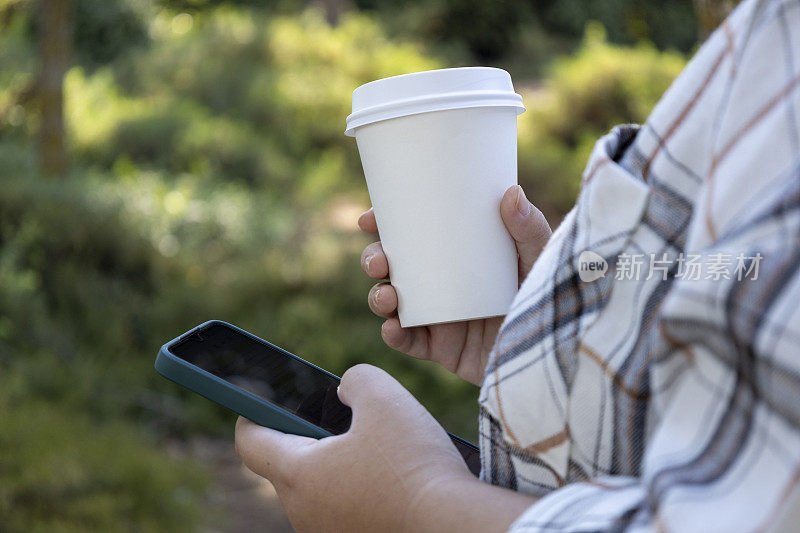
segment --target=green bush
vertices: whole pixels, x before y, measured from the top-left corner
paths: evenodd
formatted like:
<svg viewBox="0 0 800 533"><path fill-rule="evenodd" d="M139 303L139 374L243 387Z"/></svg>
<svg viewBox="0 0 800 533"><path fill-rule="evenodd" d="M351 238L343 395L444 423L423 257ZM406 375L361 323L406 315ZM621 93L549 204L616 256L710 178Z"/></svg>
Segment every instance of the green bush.
<svg viewBox="0 0 800 533"><path fill-rule="evenodd" d="M624 123L642 123L660 97L684 66L685 60L679 53L661 52L645 42L632 48L607 44L602 26L588 25L582 48L573 56L555 61L543 85L522 90L527 111L519 119L519 149L520 182L535 194L531 201L539 203L552 215L562 214L571 207L576 198L582 172L595 141L614 125Z"/></svg>
<svg viewBox="0 0 800 533"><path fill-rule="evenodd" d="M719 13L722 2L693 2L689 0L664 1L658 0L539 0L535 2L483 2L475 0L355 0L356 6L378 16L392 35L421 40L451 65L487 64L508 69L519 80L521 75L539 77L555 55L572 53L579 47L586 25L595 20L607 28L609 41L615 44L629 46L644 40L653 43L660 50L674 49L686 54L693 50L704 22L702 13L707 10Z"/></svg>
<svg viewBox="0 0 800 533"><path fill-rule="evenodd" d="M111 352L117 347L120 338L136 338L135 331L131 330L132 314L142 310L143 301L152 297L157 288L156 280L159 258L150 250L148 242L122 224L115 206L99 204L73 184L52 182L28 178L19 178L0 183L0 253L8 266L28 275L33 289L43 300L47 315L63 327L63 336L72 338L71 344L83 343ZM3 310L14 316L15 310L10 308Z"/></svg>
<svg viewBox="0 0 800 533"><path fill-rule="evenodd" d="M148 39L146 22L151 6L149 0L74 0L73 44L76 57L82 64L92 67L110 62L138 47L146 44Z"/></svg>
<svg viewBox="0 0 800 533"><path fill-rule="evenodd" d="M84 414L38 400L15 401L8 398L8 390L0 390L0 457L0 522L6 532L159 531L190 531L197 525L205 478L194 464L169 458L148 441L132 426L123 422L99 424ZM7 387L14 375L3 377Z"/></svg>
<svg viewBox="0 0 800 533"><path fill-rule="evenodd" d="M138 166L176 173L188 172L218 180L239 180L258 189L269 189L276 194L296 196L296 202L306 205L326 203L331 195L363 190L360 165L353 141L342 134L353 88L372 79L441 66L412 44L391 42L372 18L349 13L336 28L329 26L319 12L312 9L295 16L268 17L261 12L224 6L197 14L162 12L150 22L151 47L109 69L87 75L77 68L69 73L66 89L71 138L83 161L107 171L120 159L129 160Z"/></svg>
<svg viewBox="0 0 800 533"><path fill-rule="evenodd" d="M168 269L163 267L145 239L126 227L113 206L91 201L76 184L47 181L34 177L4 180L0 186L0 458L0 518L4 531L182 531L195 526L202 515L200 504L205 486L204 472L195 465L172 458L156 447L156 422L165 415L151 408L143 427L132 422L139 400L153 395L143 383L152 371L151 341L147 326L148 300L152 300L158 278L167 278ZM138 356L145 347L149 356L144 360Z"/></svg>
<svg viewBox="0 0 800 533"><path fill-rule="evenodd" d="M534 10L544 26L552 33L563 37L572 36L579 39L587 24L592 21L597 21L607 28L611 43L630 45L642 40L646 40L655 44L660 49L677 49L685 53L691 51L696 43L699 26L695 11L697 2L689 0L675 0L668 2L657 0L546 0L535 3Z"/></svg>

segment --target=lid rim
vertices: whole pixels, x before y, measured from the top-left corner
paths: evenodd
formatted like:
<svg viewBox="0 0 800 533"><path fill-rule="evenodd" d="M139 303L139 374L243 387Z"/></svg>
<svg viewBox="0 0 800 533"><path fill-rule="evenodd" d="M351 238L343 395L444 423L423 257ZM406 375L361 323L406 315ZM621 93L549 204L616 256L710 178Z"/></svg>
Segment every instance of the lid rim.
<svg viewBox="0 0 800 533"><path fill-rule="evenodd" d="M515 92L495 91L468 91L461 92L427 95L423 97L416 97L384 103L358 110L347 117L345 135L353 137L355 129L373 123L416 114L453 109L461 109L477 107L514 107L518 109L517 114L521 114L525 109L521 96Z"/></svg>

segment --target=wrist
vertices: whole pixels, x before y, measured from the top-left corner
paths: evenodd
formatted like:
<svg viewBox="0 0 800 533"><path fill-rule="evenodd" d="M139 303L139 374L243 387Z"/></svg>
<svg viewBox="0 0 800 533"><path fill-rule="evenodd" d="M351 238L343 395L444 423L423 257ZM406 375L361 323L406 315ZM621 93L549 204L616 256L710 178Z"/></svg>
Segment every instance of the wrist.
<svg viewBox="0 0 800 533"><path fill-rule="evenodd" d="M453 504L458 495L470 492L469 488L474 484L483 484L480 480L468 473L448 473L432 477L423 482L418 488L414 489L403 517L401 530L405 532L419 532L448 530L450 529L441 527L446 524L443 519L448 521L452 519ZM449 516L439 516L440 512L445 512Z"/></svg>
<svg viewBox="0 0 800 533"><path fill-rule="evenodd" d="M445 475L432 479L418 490L410 501L402 521L402 531L423 532L458 531L465 533L473 532L505 532L524 511L536 502L536 498L507 489L491 485L481 481L465 471L463 475L460 473Z"/></svg>

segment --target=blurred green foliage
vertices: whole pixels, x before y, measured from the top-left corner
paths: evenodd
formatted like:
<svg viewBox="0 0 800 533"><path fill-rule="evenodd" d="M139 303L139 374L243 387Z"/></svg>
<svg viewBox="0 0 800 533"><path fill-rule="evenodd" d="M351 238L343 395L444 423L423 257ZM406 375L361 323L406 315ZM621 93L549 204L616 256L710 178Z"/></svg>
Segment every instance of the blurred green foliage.
<svg viewBox="0 0 800 533"><path fill-rule="evenodd" d="M433 44L436 51L450 55L451 61L460 64L482 63L502 67L513 67L515 72L538 73L547 66L554 54L573 53L580 44L586 25L593 21L601 24L607 29L609 41L614 44L632 45L645 40L662 50L671 48L687 54L695 46L700 25L695 9L699 4L691 0L677 0L666 2L659 0L541 0L484 2L479 0L354 0L359 7L378 14L393 34L404 38L423 39ZM713 7L724 4L726 0L711 0L705 3Z"/></svg>
<svg viewBox="0 0 800 533"><path fill-rule="evenodd" d="M92 417L42 400L8 399L9 390L2 390L0 398L0 408L4 414L0 422L0 453L4 459L0 471L0 516L3 520L3 530L10 532L51 531L188 531L198 524L204 477L189 461L172 459L158 450L131 425L122 421L99 425ZM18 374L4 376L4 384L19 385Z"/></svg>
<svg viewBox="0 0 800 533"><path fill-rule="evenodd" d="M0 399L0 524L11 530L188 530L207 513L202 504L208 481L201 468L166 453L164 443L184 441L197 434L230 436L234 416L158 377L151 367L160 344L208 318L227 319L338 374L357 362L369 362L385 368L411 390L449 430L476 439L477 390L431 364L413 360L386 348L379 337L380 320L369 312L365 299L371 283L359 270L359 254L369 239L356 231L355 218L369 203L354 142L342 134L353 88L380 77L497 57L497 64L508 63L528 110L519 120L520 179L531 198L556 223L574 201L583 165L594 140L618 122L641 122L684 63L683 55L642 42L633 46L610 44L601 25L591 25L580 40L576 28L544 31L557 12L580 3L503 4L488 10L471 2L394 2L395 12L360 1L332 27L319 9L300 10L298 2L112 1L76 0L75 64L65 79L66 117L74 170L63 179L44 179L36 171L36 111L21 96L36 74L35 28L29 4L5 1L0 7ZM655 29L629 34L607 22L613 42L657 36ZM428 16L432 25L420 24L414 34L409 21ZM524 79L516 73L542 70L544 78ZM574 55L550 57L560 46ZM688 50L686 42L658 42Z"/></svg>
<svg viewBox="0 0 800 533"><path fill-rule="evenodd" d="M665 90L685 65L685 58L676 52L660 52L649 43L643 42L632 48L608 44L603 26L594 23L587 26L582 46L575 55L555 60L549 69L549 74L542 84L534 87L525 103L528 108L518 121L519 133L518 153L520 182L533 193L532 202L541 203L546 214L563 213L574 203L580 183L579 178L596 140L610 129L611 124L642 123Z"/></svg>
<svg viewBox="0 0 800 533"><path fill-rule="evenodd" d="M76 60L89 67L106 64L121 57L130 51L146 44L148 40L147 18L150 5L144 0L75 0L75 13L73 21L73 38Z"/></svg>

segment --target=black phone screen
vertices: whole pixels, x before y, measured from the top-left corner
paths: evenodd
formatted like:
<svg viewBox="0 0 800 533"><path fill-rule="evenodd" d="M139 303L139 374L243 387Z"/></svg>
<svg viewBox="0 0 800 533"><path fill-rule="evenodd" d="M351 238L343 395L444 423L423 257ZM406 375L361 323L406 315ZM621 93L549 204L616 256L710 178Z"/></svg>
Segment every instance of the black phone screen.
<svg viewBox="0 0 800 533"><path fill-rule="evenodd" d="M221 323L213 323L172 345L169 349L173 354L190 363L333 434L341 434L348 430L351 420L351 409L339 401L337 391L340 380L295 357Z"/></svg>

